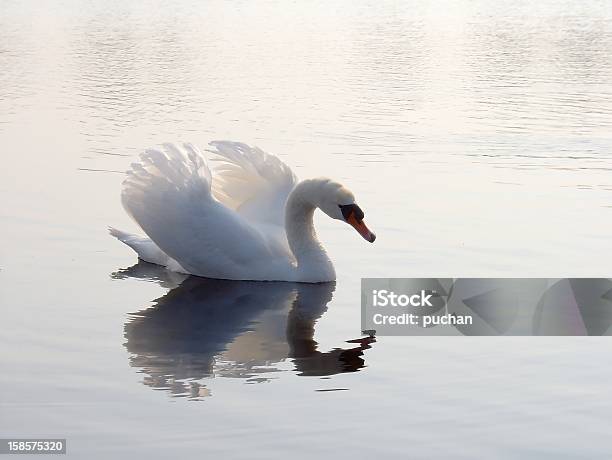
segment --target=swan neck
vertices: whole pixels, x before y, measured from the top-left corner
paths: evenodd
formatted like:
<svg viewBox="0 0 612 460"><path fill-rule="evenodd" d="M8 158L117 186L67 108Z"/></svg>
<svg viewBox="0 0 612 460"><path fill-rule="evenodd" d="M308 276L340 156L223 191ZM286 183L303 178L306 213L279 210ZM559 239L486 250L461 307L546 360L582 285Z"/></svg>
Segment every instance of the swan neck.
<svg viewBox="0 0 612 460"><path fill-rule="evenodd" d="M299 183L294 189L287 200L285 216L285 225L289 246L295 257L298 271L305 281L335 281L335 274L333 266L325 250L317 238L313 220L315 211L318 206L316 180L307 180Z"/></svg>

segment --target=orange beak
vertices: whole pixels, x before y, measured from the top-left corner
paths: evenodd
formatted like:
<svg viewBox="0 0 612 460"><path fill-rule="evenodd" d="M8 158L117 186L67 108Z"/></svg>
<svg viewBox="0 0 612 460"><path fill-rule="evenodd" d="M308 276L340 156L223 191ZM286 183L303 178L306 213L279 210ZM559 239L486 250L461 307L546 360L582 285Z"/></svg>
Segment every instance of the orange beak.
<svg viewBox="0 0 612 460"><path fill-rule="evenodd" d="M373 232L368 229L363 220L358 220L355 216L353 212L348 218L347 222L356 229L359 234L366 240L370 242L375 242L376 236Z"/></svg>

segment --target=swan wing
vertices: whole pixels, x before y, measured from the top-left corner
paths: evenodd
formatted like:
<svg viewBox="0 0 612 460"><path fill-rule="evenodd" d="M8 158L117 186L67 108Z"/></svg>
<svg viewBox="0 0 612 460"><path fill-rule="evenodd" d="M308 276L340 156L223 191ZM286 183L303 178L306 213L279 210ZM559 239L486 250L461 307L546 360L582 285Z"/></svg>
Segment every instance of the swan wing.
<svg viewBox="0 0 612 460"><path fill-rule="evenodd" d="M253 279L253 267L259 262L270 260L273 266L274 255L264 236L240 215L214 198L211 191L212 175L203 156L192 144L174 145L165 143L161 149L151 149L141 154L139 162L133 164L123 185L122 200L125 209L158 247L182 268L189 273L202 276L230 279Z"/></svg>
<svg viewBox="0 0 612 460"><path fill-rule="evenodd" d="M215 170L215 176L212 185L213 194L220 201L256 225L276 226L284 228L284 213L286 200L296 184L297 179L291 169L277 157L258 148L249 146L243 143L228 141L214 141L209 144L211 147L208 151L216 155L211 159L216 163Z"/></svg>

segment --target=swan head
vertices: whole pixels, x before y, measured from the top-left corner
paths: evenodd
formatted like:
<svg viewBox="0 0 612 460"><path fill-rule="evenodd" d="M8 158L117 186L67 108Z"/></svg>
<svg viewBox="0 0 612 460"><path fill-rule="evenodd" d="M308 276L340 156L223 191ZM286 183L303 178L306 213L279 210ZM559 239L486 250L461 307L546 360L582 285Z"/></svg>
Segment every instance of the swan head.
<svg viewBox="0 0 612 460"><path fill-rule="evenodd" d="M330 217L334 219L343 221L349 224L366 240L372 243L376 240L376 234L369 229L364 222L364 213L360 207L356 204L354 195L344 186L328 179L320 182L321 186L318 205L321 210Z"/></svg>

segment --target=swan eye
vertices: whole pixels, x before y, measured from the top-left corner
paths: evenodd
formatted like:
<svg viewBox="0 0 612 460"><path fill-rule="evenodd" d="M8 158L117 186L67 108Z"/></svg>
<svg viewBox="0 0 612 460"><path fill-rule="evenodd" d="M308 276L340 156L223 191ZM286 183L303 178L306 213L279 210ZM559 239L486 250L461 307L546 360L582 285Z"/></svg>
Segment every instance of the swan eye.
<svg viewBox="0 0 612 460"><path fill-rule="evenodd" d="M354 204L347 205L339 205L343 216L346 221L353 213L357 220L361 221L364 217L364 213L358 205Z"/></svg>

